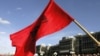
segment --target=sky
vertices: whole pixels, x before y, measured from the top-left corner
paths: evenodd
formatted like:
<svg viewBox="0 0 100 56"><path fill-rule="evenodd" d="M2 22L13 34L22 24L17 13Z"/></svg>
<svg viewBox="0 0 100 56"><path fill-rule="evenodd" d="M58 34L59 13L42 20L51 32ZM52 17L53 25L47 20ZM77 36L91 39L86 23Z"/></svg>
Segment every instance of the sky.
<svg viewBox="0 0 100 56"><path fill-rule="evenodd" d="M9 38L10 34L11 34L20 30L24 28L32 23L40 16L42 12L45 8L49 1L50 0L0 0L0 54L14 53L15 51L15 47L12 47L10 37ZM96 32L100 31L100 24L99 26L100 22L100 0L55 0L55 1L61 8L67 12L75 19L80 22L80 24L84 26L89 32ZM85 34L76 24L72 22L68 27L66 27L63 29L52 34L45 36L37 41L36 45L44 44L48 45L49 44L54 45L59 43L59 40L63 39L61 38L63 37L74 36L78 34L79 33Z"/></svg>

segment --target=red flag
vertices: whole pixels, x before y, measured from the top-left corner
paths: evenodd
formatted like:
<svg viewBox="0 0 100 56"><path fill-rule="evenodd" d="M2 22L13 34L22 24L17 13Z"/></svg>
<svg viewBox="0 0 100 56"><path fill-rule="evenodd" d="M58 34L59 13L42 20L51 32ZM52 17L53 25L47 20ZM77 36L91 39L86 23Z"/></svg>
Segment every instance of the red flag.
<svg viewBox="0 0 100 56"><path fill-rule="evenodd" d="M66 26L70 24L71 21L73 21L73 18L72 18L66 13L52 0L51 0L47 7L46 8L36 22L32 24L18 32L11 34L10 37L12 41L12 45L16 47L16 49L15 56L33 56L35 52L35 47L36 41L40 38L41 38L46 35L53 33L62 29Z"/></svg>

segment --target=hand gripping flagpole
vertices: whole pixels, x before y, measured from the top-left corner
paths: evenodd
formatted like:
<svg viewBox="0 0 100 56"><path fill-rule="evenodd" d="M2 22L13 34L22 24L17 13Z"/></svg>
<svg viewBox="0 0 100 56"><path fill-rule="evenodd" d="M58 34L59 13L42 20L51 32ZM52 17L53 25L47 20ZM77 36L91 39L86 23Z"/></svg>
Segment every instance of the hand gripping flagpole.
<svg viewBox="0 0 100 56"><path fill-rule="evenodd" d="M77 20L73 20L73 22L77 25L87 34L95 41L98 46L100 46L100 42L96 39L94 38L96 37L92 36L90 32L85 29Z"/></svg>

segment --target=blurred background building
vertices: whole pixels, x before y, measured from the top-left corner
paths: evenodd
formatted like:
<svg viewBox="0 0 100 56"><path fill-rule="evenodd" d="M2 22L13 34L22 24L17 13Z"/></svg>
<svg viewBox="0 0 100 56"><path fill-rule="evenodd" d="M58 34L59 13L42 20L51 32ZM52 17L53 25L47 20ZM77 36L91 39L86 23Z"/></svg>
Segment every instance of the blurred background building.
<svg viewBox="0 0 100 56"><path fill-rule="evenodd" d="M50 46L40 45L39 45L35 48L37 49L36 52L38 54L41 56L56 56L60 55L58 56L67 55L80 54L92 54L96 53L94 54L100 53L100 47L87 35L77 34L79 35L74 36L64 37L61 39L57 45ZM100 32L91 32L92 35L99 41L100 41Z"/></svg>

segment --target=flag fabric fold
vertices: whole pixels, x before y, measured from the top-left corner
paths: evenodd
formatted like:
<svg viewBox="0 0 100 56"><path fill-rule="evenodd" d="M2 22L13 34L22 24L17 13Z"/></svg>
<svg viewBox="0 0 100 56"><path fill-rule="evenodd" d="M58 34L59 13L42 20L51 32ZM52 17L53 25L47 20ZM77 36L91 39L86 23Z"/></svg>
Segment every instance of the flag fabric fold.
<svg viewBox="0 0 100 56"><path fill-rule="evenodd" d="M60 30L64 28L64 27L69 25L74 19L69 15L67 14L69 13L65 13L53 0L49 0L51 1L48 3L48 5L40 16L35 22L23 29L17 32L10 35L10 38L12 42L12 45L16 47L16 49L15 56L33 56L35 52L35 47L36 41L46 35L48 35L55 32Z"/></svg>

